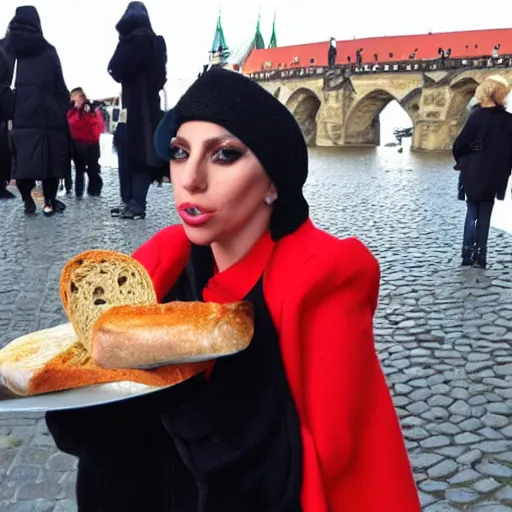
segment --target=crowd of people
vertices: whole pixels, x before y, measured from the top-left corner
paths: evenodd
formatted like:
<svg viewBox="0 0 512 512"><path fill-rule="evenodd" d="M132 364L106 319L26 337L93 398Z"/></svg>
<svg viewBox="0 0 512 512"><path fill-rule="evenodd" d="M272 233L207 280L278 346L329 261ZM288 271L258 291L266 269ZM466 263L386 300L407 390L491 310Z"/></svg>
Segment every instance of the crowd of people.
<svg viewBox="0 0 512 512"><path fill-rule="evenodd" d="M25 215L33 215L37 208L32 195L36 183L41 183L44 199L43 214L49 216L64 212L66 206L57 196L60 181L64 183L66 192L80 198L86 193L91 196L101 195L102 183L100 163L100 135L106 128L98 105L89 100L82 87L75 87L70 91L65 82L57 50L44 37L38 10L32 6L18 7L0 44L0 199L14 199L15 195L6 187L13 179L24 204ZM167 172L167 164L157 156L153 146L153 134L163 114L160 105L160 93L167 80L167 55L165 39L154 32L146 7L142 2L130 2L116 26L119 41L108 67L108 73L121 87L122 109L115 135L115 144L119 159L120 205L112 205L111 214L126 219L140 219L146 216L146 197L150 184ZM72 162L76 172L72 177Z"/></svg>

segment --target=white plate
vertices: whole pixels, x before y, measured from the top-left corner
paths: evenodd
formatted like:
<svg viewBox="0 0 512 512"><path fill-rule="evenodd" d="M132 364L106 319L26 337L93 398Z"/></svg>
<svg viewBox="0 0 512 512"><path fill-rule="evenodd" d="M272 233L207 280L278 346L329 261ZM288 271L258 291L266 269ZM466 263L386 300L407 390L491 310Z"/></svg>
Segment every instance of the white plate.
<svg viewBox="0 0 512 512"><path fill-rule="evenodd" d="M43 412L57 410L73 409L87 407L115 402L144 395L158 391L167 387L154 387L127 381L110 383L95 385L51 393L25 397L14 397L5 395L5 388L0 388L0 413L25 412Z"/></svg>

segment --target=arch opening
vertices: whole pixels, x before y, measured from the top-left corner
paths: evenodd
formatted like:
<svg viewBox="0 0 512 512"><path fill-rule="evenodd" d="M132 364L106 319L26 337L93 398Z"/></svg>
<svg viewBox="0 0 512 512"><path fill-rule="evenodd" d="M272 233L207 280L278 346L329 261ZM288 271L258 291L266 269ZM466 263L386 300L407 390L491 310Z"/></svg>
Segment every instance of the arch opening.
<svg viewBox="0 0 512 512"><path fill-rule="evenodd" d="M296 119L300 127L306 141L307 145L314 145L316 141L317 127L316 117L321 104L320 100L316 94L310 90L302 88L294 92L290 97L286 103L287 108L289 109Z"/></svg>
<svg viewBox="0 0 512 512"><path fill-rule="evenodd" d="M451 148L456 138L462 129L470 113L469 104L474 95L479 83L472 78L464 78L450 87L452 92L449 105L447 111L447 120L449 124L449 128L447 144L447 149Z"/></svg>
<svg viewBox="0 0 512 512"><path fill-rule="evenodd" d="M399 142L394 133L395 130L402 130L406 133L414 128L414 120L419 109L419 101L422 91L418 89L410 92L400 103L395 97L385 90L376 90L369 93L358 101L350 110L345 125L345 141L346 145L378 146L382 143L394 144ZM400 139L407 145L407 140L412 140L412 136Z"/></svg>

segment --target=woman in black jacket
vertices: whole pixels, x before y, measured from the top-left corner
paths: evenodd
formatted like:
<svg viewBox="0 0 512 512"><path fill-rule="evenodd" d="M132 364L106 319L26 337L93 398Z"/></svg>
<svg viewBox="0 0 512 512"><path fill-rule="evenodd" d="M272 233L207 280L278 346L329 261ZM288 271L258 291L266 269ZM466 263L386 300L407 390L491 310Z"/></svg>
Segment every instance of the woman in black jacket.
<svg viewBox="0 0 512 512"><path fill-rule="evenodd" d="M142 2L130 2L123 16L116 26L119 36L119 42L109 65L108 70L113 79L122 85L123 116L126 116L126 126L123 134L124 140L118 140L118 151L125 153L120 157L126 165L126 172L120 174L120 179L128 182L121 184L121 189L126 191L122 206L111 210L112 215L128 219L137 219L144 218L146 213L146 196L156 169L166 167L164 162L158 157L153 146L153 135L162 115L159 94L166 82L166 70L167 56L165 40L153 31L147 10Z"/></svg>
<svg viewBox="0 0 512 512"><path fill-rule="evenodd" d="M457 169L461 170L460 184L466 197L467 211L464 229L462 255L462 265L472 265L479 268L486 268L487 260L487 244L492 211L495 199L503 200L512 166L512 115L505 110L506 99L512 87L502 76L489 76L477 89L475 95L481 107L472 112L463 129L455 141L452 149Z"/></svg>
<svg viewBox="0 0 512 512"><path fill-rule="evenodd" d="M66 115L69 104L69 92L64 81L60 60L55 48L47 42L43 35L39 15L35 7L31 6L17 7L6 37L6 49L17 61L17 71L15 81L15 99L12 128L13 157L14 161L13 174L25 205L25 214L34 214L37 208L30 194L37 181L42 180L45 203L43 213L47 215L64 211L65 205L56 199L59 181L69 174L71 151L69 130Z"/></svg>

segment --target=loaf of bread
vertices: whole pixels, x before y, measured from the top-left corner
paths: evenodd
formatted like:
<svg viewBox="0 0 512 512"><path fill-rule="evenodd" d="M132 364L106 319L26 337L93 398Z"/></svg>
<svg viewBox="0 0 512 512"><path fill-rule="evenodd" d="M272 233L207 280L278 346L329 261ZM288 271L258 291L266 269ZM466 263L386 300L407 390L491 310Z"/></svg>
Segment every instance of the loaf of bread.
<svg viewBox="0 0 512 512"><path fill-rule="evenodd" d="M41 330L16 339L0 350L0 385L17 395L26 396L109 382L129 381L156 387L175 385L204 371L211 366L211 359L237 352L247 347L253 335L253 317L252 304L245 302L225 305L196 302L181 302L159 305L151 279L145 268L132 257L113 251L92 250L77 255L64 266L60 281L61 300L70 322L50 329Z"/></svg>
<svg viewBox="0 0 512 512"><path fill-rule="evenodd" d="M91 352L93 362L104 368L148 368L168 362L177 363L197 362L233 354L247 348L252 338L254 330L254 320L252 303L240 302L225 305L208 302L172 302L167 304L157 304L134 306L121 306L113 307L100 316L93 329Z"/></svg>
<svg viewBox="0 0 512 512"><path fill-rule="evenodd" d="M151 279L146 270L141 264L131 257L115 251L91 250L82 253L73 258L66 263L62 271L60 281L60 292L62 303L79 339L84 345L86 349L90 350L92 328L102 312L113 306L126 305L157 304L157 298Z"/></svg>

